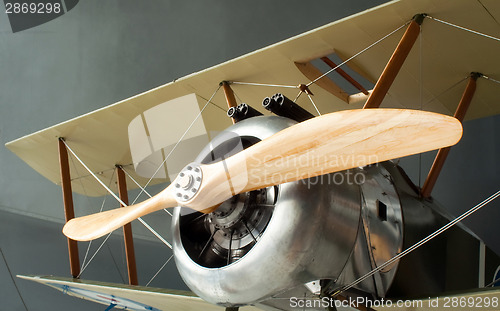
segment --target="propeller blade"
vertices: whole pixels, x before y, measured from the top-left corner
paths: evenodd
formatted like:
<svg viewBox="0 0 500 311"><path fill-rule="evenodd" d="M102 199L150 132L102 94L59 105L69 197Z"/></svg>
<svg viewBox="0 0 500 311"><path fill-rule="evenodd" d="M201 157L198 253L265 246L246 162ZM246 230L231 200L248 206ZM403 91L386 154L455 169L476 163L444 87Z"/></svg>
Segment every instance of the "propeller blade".
<svg viewBox="0 0 500 311"><path fill-rule="evenodd" d="M172 191L173 186L170 185L161 192L149 199L137 204L76 218L72 219L66 223L63 229L63 233L69 238L80 241L87 241L96 239L108 233L113 231L134 220L145 215L164 208L173 207L179 205L173 196Z"/></svg>
<svg viewBox="0 0 500 311"><path fill-rule="evenodd" d="M137 205L75 219L66 224L64 232L68 237L77 240L97 238L125 224L138 217L159 209L180 205L204 212L210 212L219 204L236 194L275 185L380 162L449 146L456 144L462 136L462 125L456 118L424 111L397 109L365 109L363 110L348 110L331 113L305 121L290 127L222 161L206 165L189 164L179 175L171 185L158 195L164 199L154 197ZM95 235L89 231L100 232Z"/></svg>
<svg viewBox="0 0 500 311"><path fill-rule="evenodd" d="M456 118L431 112L405 109L363 109L339 111L311 119L292 126L220 162L202 166L203 175L211 178L203 181L203 192L200 191L196 197L185 205L198 210L202 207L213 206L227 199L234 194L259 189L270 186L371 164L454 145L459 141L462 135L462 125Z"/></svg>

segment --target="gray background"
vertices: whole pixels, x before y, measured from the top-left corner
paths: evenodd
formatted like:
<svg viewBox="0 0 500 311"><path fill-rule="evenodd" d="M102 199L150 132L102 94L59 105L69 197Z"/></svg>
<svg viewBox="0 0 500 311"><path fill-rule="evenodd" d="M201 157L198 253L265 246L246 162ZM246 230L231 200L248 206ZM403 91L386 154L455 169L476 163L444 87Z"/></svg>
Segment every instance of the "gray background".
<svg viewBox="0 0 500 311"><path fill-rule="evenodd" d="M363 0L302 2L298 1L139 1L123 0L107 1L87 0L79 3L73 10L50 22L28 30L13 34L4 12L0 12L0 209L0 248L4 256L0 258L0 310L105 310L103 306L62 295L54 290L19 279L13 280L9 274L47 274L69 276L65 237L61 233L63 218L60 188L41 177L3 146L6 142L118 101L194 72L233 58L384 2ZM456 216L497 190L500 184L499 150L500 116L466 122L464 138L452 151L434 193L435 197ZM111 240L96 257L81 278L117 282L122 282L126 276L121 238L112 235ZM138 255L140 284L144 285L172 253L161 243L148 238L135 240ZM466 223L500 254L498 220L500 216L500 202L496 201L475 215ZM157 287L185 289L172 261L150 285ZM414 181L418 180L418 157L410 157L401 161ZM101 204L101 200L89 200L76 195L75 206ZM425 173L432 160L433 153L422 156L422 166ZM161 232L168 236L168 222L167 218ZM86 245L81 243L80 252L83 258ZM17 284L25 305L16 290Z"/></svg>

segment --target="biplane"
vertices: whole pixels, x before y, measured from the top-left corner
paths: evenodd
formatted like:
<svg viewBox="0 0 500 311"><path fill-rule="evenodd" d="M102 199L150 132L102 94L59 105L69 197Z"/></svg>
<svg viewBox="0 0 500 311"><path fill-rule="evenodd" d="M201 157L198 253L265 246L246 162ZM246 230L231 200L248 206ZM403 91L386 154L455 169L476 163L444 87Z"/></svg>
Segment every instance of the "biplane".
<svg viewBox="0 0 500 311"><path fill-rule="evenodd" d="M315 310L351 308L362 310L425 310L500 309L498 282L500 258L460 221L498 197L498 192L459 217L452 217L431 195L450 148L462 138L462 121L499 114L500 68L499 3L495 1L470 1L404 0L390 2L185 77L104 108L10 142L7 147L43 176L62 186L67 223L62 231L68 238L72 278L45 276L20 276L55 288L69 295L128 310L260 309L267 310ZM146 215L164 210L172 213L172 248L178 271L192 293L139 286L135 275L131 222ZM80 280L78 241L95 240L122 227L129 261L129 285ZM121 208L75 218L71 192L94 196L113 195ZM439 149L424 184L417 186L397 163L398 158ZM143 202L129 204L128 190L163 184L165 189ZM67 156L72 156L78 163L71 166Z"/></svg>

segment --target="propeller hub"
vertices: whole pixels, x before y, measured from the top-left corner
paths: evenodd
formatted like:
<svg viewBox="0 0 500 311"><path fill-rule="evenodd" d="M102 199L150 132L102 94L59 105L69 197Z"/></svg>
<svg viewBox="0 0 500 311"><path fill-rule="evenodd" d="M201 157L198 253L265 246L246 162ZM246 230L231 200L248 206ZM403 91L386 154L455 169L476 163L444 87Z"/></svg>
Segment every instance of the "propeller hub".
<svg viewBox="0 0 500 311"><path fill-rule="evenodd" d="M198 163L191 163L184 167L181 171L177 177L174 181L175 189L175 197L178 202L184 202L188 201L194 197L198 191L200 187L202 179L202 171Z"/></svg>
<svg viewBox="0 0 500 311"><path fill-rule="evenodd" d="M191 186L193 182L193 176L191 175L187 175L183 174L183 176L179 176L179 177L177 180L177 184L179 184L181 188L185 189L189 189Z"/></svg>

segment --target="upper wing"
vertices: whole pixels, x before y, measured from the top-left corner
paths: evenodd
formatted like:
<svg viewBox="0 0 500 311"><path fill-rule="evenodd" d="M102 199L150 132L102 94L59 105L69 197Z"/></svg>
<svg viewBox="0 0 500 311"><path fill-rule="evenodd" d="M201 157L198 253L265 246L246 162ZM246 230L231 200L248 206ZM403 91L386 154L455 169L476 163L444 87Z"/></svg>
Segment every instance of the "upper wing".
<svg viewBox="0 0 500 311"><path fill-rule="evenodd" d="M341 20L205 70L198 72L112 105L8 143L7 147L44 176L55 183L59 183L59 171L57 151L57 137L64 137L78 154L86 156L84 160L94 172L101 172L105 178L111 178L115 164L128 165L133 163L128 144L127 127L134 117L157 105L191 93L196 93L200 109L212 95L221 81L268 83L278 85L292 85L306 84L312 79L311 70L306 70L308 77L298 68L302 66L317 71L312 66L317 58L333 54L340 59L349 58L405 23L418 13L425 13L443 20L498 37L500 33L500 1L438 0L402 0L392 2ZM423 109L452 115L458 103L464 87L455 85L474 70L500 81L500 42L427 19L423 23L422 40L414 46L413 50L399 74L382 106L386 107ZM354 59L347 64L362 77L373 83L381 73L402 34L401 30ZM324 80L321 84L311 86L315 102L322 113L346 109L360 108L363 103L349 104L348 97L352 92L340 90L337 96L332 95L332 88L339 88L335 80ZM498 84L486 80L478 82L478 89L466 118L478 118L500 113L500 105L495 105L500 88ZM224 112L226 105L224 93L218 92L204 111L202 117L207 133L221 130L231 124ZM279 91L291 98L297 97L298 90L233 84L232 88L241 100L261 110L260 103L263 98ZM101 195L106 193L87 176L83 176L78 183L73 183L73 191L89 195ZM180 104L172 113L184 120L186 129L192 118L184 115ZM315 111L307 97L302 95L298 103L311 112ZM419 77L424 77L423 84L419 86ZM79 176L76 171L72 171L72 176Z"/></svg>
<svg viewBox="0 0 500 311"><path fill-rule="evenodd" d="M137 286L91 281L86 281L77 279L47 276L17 276L23 279L37 282L52 287L61 291L65 294L92 301L109 306L112 304L116 305L115 308L138 311L143 310L151 310L156 311L165 310L188 311L192 310L223 311L224 308L213 305L206 302L200 298L189 292ZM260 310L254 307L244 307L239 310L245 311Z"/></svg>

